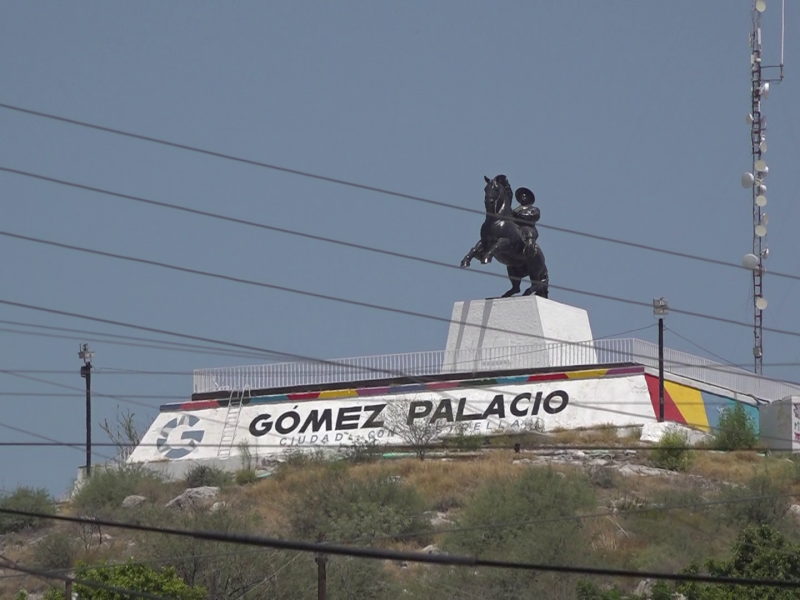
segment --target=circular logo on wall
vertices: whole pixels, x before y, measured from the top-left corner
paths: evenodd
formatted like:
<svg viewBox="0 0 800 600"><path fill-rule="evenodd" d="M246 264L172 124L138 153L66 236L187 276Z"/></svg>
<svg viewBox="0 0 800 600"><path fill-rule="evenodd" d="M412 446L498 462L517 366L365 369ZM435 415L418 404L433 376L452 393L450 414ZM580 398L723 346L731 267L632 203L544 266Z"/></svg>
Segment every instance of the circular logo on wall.
<svg viewBox="0 0 800 600"><path fill-rule="evenodd" d="M156 443L157 450L167 459L177 459L185 457L194 451L203 438L205 433L203 429L194 427L199 423L200 419L195 416L186 414L179 417L176 417L167 422L161 430ZM180 435L178 439L184 443L174 441L171 445L169 442L170 434L179 427L188 427Z"/></svg>

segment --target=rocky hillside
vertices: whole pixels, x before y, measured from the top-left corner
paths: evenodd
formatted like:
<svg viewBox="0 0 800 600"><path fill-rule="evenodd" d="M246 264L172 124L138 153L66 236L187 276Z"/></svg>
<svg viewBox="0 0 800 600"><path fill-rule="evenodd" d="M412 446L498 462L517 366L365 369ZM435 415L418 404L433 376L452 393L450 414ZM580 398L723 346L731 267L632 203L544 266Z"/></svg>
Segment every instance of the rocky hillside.
<svg viewBox="0 0 800 600"><path fill-rule="evenodd" d="M386 459L365 451L337 461L294 454L259 475L245 468L234 476L197 466L185 481L165 481L146 471L132 469L100 471L69 503L55 508L62 513L177 527L227 531L411 550L454 553L526 562L676 572L694 565L705 571L708 559L728 560L748 526L766 526L791 548L799 533L791 494L800 494L800 473L791 457L745 451L685 450L677 443L654 446L604 430L491 441L502 446L430 452L423 461L412 457ZM315 598L317 567L313 556L103 528L41 521L14 523L0 516L0 555L7 560L57 574L82 573L75 565L102 565L109 573L127 560L157 571L172 565L178 578L210 599ZM685 591L634 578L616 580L507 570L455 568L335 557L328 560L328 598L620 598L635 592L643 597L668 598ZM0 598L21 598L20 589L40 598L54 584L63 592L62 584L0 568ZM11 492L2 500L5 507L15 496Z"/></svg>

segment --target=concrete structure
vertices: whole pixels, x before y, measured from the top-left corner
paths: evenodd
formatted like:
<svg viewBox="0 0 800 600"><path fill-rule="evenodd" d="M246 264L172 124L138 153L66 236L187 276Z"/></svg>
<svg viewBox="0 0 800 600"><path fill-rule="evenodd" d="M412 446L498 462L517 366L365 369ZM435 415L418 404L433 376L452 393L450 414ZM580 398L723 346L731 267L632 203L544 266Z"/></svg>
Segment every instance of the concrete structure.
<svg viewBox="0 0 800 600"><path fill-rule="evenodd" d="M800 396L791 396L764 406L760 408L759 431L761 440L772 449L796 452L800 451Z"/></svg>
<svg viewBox="0 0 800 600"><path fill-rule="evenodd" d="M641 426L658 420L657 345L636 339L592 340L587 311L536 297L455 303L446 350L312 362L300 362L196 371L192 400L165 406L129 459L178 475L198 461L238 469L241 443L259 460L281 457L287 449L320 448L332 450L367 441L394 445L407 443L403 427L434 427L439 438L456 433L482 435L502 432L611 425L622 427ZM761 422L762 438L778 449L800 446L800 409L789 396L800 398L800 387L764 379L749 372L691 355L665 349L665 419L704 432L714 432L722 410L740 403L757 426Z"/></svg>
<svg viewBox="0 0 800 600"><path fill-rule="evenodd" d="M470 370L475 372L504 368L503 362L509 353L508 349L529 347L531 367L565 366L597 364L597 357L592 346L593 337L587 311L582 309L535 296L473 301L462 301L454 303L442 371L455 373ZM567 365L559 355L560 348L565 343L574 343L577 351Z"/></svg>

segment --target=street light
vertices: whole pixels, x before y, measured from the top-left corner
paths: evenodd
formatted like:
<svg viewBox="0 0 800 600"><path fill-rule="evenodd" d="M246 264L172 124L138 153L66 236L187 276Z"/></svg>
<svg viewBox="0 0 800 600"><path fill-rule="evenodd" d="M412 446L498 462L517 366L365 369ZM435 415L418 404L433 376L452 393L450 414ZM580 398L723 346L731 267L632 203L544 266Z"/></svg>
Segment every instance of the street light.
<svg viewBox="0 0 800 600"><path fill-rule="evenodd" d="M658 418L659 422L664 422L664 319L668 313L668 305L666 299L663 298L653 299L653 308L654 316L658 318L658 358L659 380L659 413Z"/></svg>
<svg viewBox="0 0 800 600"><path fill-rule="evenodd" d="M92 366L91 362L95 353L89 349L88 343L80 344L78 354L80 359L84 361L84 365L80 369L81 377L85 379L86 383L86 474L87 478L91 476L91 372Z"/></svg>

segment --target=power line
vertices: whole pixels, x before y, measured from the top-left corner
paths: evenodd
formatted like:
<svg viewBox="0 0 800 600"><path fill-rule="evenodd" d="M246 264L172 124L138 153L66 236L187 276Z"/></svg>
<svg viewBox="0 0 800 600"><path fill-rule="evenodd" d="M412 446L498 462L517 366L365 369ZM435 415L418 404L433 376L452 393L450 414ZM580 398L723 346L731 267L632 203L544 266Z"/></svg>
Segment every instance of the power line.
<svg viewBox="0 0 800 600"><path fill-rule="evenodd" d="M254 346L224 341L206 337L180 333L162 329L132 324L114 320L54 309L23 303L0 299L0 304L41 312L103 323L127 328L200 341L297 360L339 367L343 366L341 362L311 357L299 354L261 348ZM365 372L371 372L402 377L408 376L400 371L363 366L358 368ZM772 381L794 385L800 385L795 382L771 379L752 373L741 371L740 375L767 381ZM406 314L420 315L430 319L450 323L451 321L443 317L410 311L400 311ZM374 305L382 310L392 312L401 310L379 305ZM524 334L529 337L553 341L549 338L532 334ZM719 367L703 366L709 370L726 370ZM786 335L800 336L798 332L784 331ZM506 332L509 331L497 327L497 331ZM674 313L679 311L671 309Z"/></svg>
<svg viewBox="0 0 800 600"><path fill-rule="evenodd" d="M317 241L414 261L446 268L462 270L460 266L435 260L346 241L234 217L175 204L123 193L11 168L0 166L0 171L6 172L44 181L137 202L233 223L300 237ZM538 223L536 227L627 246L703 262L741 269L747 269L741 265L734 263L646 245L551 225ZM506 275L485 271L470 270L470 273L507 279ZM796 280L800 280L800 276L777 272L769 272L772 276ZM481 210L457 208L485 216Z"/></svg>
<svg viewBox="0 0 800 600"><path fill-rule="evenodd" d="M119 369L107 367L93 368L93 377L99 375L122 375L139 376L143 375L170 376L192 376L194 371L180 371L146 370ZM78 371L63 369L59 370L37 369L7 369L6 373L23 374L68 375L73 375Z"/></svg>
<svg viewBox="0 0 800 600"><path fill-rule="evenodd" d="M69 447L83 453L85 450L85 444L76 444L61 442L52 438L21 428L0 422L0 427L13 431L41 439L54 445L61 447ZM114 460L113 458L106 455L95 452L91 454L110 461Z"/></svg>
<svg viewBox="0 0 800 600"><path fill-rule="evenodd" d="M716 358L726 364L730 366L737 367L736 364L713 352L702 346L682 335L673 329L669 327L665 326L665 330L666 329L681 339L687 342L693 346L710 355Z"/></svg>
<svg viewBox="0 0 800 600"><path fill-rule="evenodd" d="M197 560L202 560L214 558L222 558L247 554L265 553L266 549L256 548L249 549L193 555L183 556L172 556L164 558L109 564L103 564L91 565L92 570L118 569L133 566L148 566L152 565L178 563ZM67 574L72 572L73 568L67 568L63 569L54 569L43 572L42 576L45 577L44 573L51 574ZM6 579L24 577L28 575L23 574L21 575L10 575L0 576L0 579Z"/></svg>
<svg viewBox="0 0 800 600"><path fill-rule="evenodd" d="M176 271L230 281L236 283L270 289L351 305L447 323L449 325L453 323L451 319L425 313L392 307L303 290L221 274L135 257L97 250L0 231L0 235L70 250L102 256L136 263L140 263ZM467 323L464 325L493 331L544 340L570 343L530 333L521 333L503 328L485 326L476 324ZM651 308L651 304L607 295L562 287L558 288L582 294ZM751 324L690 311L671 308L674 313L682 314L734 324L750 328ZM796 332L772 328L763 329L800 338L800 332Z"/></svg>
<svg viewBox="0 0 800 600"><path fill-rule="evenodd" d="M158 267L176 271L285 292L335 302L448 323L454 323L451 319L430 314L361 301L264 282L237 277L136 257L87 248L8 232L0 231L0 236L12 238L69 250ZM553 288L573 293L652 309L651 303L624 298L562 286L549 285ZM670 307L670 312L745 327L752 327L749 323L702 313ZM490 331L520 335L533 338L544 339L543 335L523 334L511 330L468 323L465 326L477 327ZM764 327L765 331L796 337L800 337L800 332Z"/></svg>
<svg viewBox="0 0 800 600"><path fill-rule="evenodd" d="M46 330L69 332L80 334L83 341L87 341L86 336L97 336L106 337L116 340L128 340L148 342L153 345L115 342L102 339L89 339L87 340L116 345L139 347L203 354L215 354L225 356L240 357L266 360L264 353L238 351L210 346L185 343L174 341L99 332L70 328L43 325L25 322L9 320L0 320L0 323ZM0 329L1 332L32 335L38 335L33 332L5 329ZM46 337L65 339L74 339L74 336L58 336L50 334L37 334Z"/></svg>
<svg viewBox="0 0 800 600"><path fill-rule="evenodd" d="M0 391L0 396L25 397L52 397L69 398L84 397L84 395L77 393L40 392L20 392ZM157 399L164 400L171 399L188 400L188 395L164 394L126 394L126 398L149 399ZM105 394L92 390L93 395L103 397Z"/></svg>
<svg viewBox="0 0 800 600"><path fill-rule="evenodd" d="M641 417L641 414L628 411L613 409L606 407L598 407L589 402L572 401L573 406L586 408L593 410L626 416ZM80 388L43 379L26 375L10 373L4 370L0 369L0 373L5 373L9 375L43 383L66 389L80 391ZM109 394L102 394L98 393L99 396L108 397L123 402L141 406L151 409L155 408L150 405L127 398ZM703 423L688 422L684 424L690 427L707 427L711 430L719 429ZM203 418L208 421L223 424L219 419L215 419L208 417ZM769 437L762 437L763 440L781 440L781 438ZM439 390L441 393L453 400L453 396L447 392ZM498 388L488 387L487 391L498 391ZM379 369L370 369L383 372L385 372ZM650 405L646 401L641 404ZM754 377L762 377L753 374ZM410 378L420 381L418 378ZM4 302L0 299L0 303Z"/></svg>
<svg viewBox="0 0 800 600"><path fill-rule="evenodd" d="M222 542L268 548L332 555L455 566L481 567L597 576L645 578L675 581L690 581L705 583L790 588L800 588L800 581L712 576L708 575L643 571L516 562L446 554L432 554L309 542L300 540L282 539L251 535L158 527L100 519L48 514L0 508L0 513L26 517L30 517L135 531L185 537L214 542Z"/></svg>

